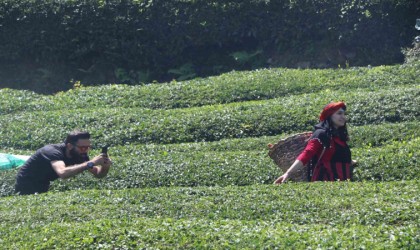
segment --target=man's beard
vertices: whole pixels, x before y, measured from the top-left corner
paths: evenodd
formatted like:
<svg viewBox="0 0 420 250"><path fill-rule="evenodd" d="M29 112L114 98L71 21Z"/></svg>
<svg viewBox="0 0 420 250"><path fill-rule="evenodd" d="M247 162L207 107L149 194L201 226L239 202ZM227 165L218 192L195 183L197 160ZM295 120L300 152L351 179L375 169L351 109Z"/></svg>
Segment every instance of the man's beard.
<svg viewBox="0 0 420 250"><path fill-rule="evenodd" d="M70 155L73 160L78 163L81 163L89 160L88 155L87 153L78 153L75 148L72 148L70 151Z"/></svg>

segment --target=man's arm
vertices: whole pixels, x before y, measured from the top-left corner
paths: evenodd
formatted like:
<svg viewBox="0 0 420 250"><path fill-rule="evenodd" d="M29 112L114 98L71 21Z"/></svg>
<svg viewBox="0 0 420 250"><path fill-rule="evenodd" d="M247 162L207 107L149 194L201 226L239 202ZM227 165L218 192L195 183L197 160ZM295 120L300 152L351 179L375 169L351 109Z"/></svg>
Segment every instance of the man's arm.
<svg viewBox="0 0 420 250"><path fill-rule="evenodd" d="M81 173L87 169L87 162L82 163L80 164L69 166L66 167L64 161L52 161L51 163L52 167L60 178L62 179L66 179L74 176L80 173Z"/></svg>
<svg viewBox="0 0 420 250"><path fill-rule="evenodd" d="M112 162L108 157L102 155L98 155L91 160L80 164L69 166L65 165L64 161L52 161L51 164L53 168L57 174L61 179L66 179L74 176L81 173L87 169L87 163L90 162L94 163L95 166L89 170L94 176L98 178L102 178L107 175Z"/></svg>

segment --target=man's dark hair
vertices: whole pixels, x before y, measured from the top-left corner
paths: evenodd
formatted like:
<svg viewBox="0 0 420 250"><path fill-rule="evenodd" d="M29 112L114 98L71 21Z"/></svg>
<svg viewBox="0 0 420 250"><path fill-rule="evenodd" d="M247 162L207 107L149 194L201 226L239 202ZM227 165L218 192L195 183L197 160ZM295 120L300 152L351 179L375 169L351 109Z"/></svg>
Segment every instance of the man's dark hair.
<svg viewBox="0 0 420 250"><path fill-rule="evenodd" d="M64 142L65 144L70 143L74 145L76 144L79 139L90 139L90 133L86 131L82 131L77 130L70 132L67 136L67 137Z"/></svg>

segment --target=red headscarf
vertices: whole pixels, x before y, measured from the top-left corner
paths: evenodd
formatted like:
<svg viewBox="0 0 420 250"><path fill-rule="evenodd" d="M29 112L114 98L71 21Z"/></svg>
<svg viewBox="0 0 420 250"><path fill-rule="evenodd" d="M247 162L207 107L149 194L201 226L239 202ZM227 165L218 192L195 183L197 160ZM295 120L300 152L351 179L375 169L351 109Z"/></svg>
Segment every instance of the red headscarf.
<svg viewBox="0 0 420 250"><path fill-rule="evenodd" d="M340 109L341 108L346 109L346 104L343 102L333 102L325 106L320 115L320 118L319 118L321 122L325 120L330 116Z"/></svg>

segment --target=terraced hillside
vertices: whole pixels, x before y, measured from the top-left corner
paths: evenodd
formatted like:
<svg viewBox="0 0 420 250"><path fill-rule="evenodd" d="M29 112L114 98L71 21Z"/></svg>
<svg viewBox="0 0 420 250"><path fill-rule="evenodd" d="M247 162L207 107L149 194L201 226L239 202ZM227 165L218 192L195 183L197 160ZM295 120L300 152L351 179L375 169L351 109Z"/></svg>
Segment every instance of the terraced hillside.
<svg viewBox="0 0 420 250"><path fill-rule="evenodd" d="M248 72L234 72L210 78L141 86L111 85L86 88L82 87L48 96L39 95L32 92L0 89L0 152L30 154L43 144L61 142L67 133L75 128L90 130L93 135L94 148L92 154L97 153L101 145L108 144L115 165L106 179L98 180L86 174L64 181L55 181L49 194L20 197L12 195L16 170L0 172L0 244L13 248L103 248L107 249L156 248L304 248L367 248L414 249L420 245L419 230L419 173L418 169L420 100L420 64L329 70L307 70L271 69ZM353 183L301 183L273 186L271 182L282 173L267 156L267 144L295 133L312 129L323 106L329 102L343 99L348 105L349 126L353 156L359 163Z"/></svg>

